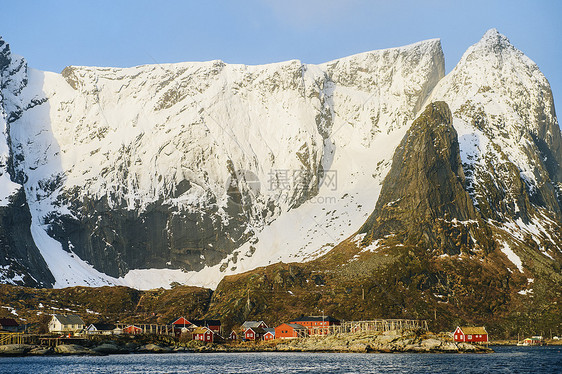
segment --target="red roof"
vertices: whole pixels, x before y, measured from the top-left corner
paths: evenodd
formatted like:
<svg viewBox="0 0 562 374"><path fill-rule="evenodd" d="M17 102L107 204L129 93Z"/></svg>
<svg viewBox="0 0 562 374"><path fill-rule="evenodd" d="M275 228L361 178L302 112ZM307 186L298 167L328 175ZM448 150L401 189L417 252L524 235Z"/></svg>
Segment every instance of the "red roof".
<svg viewBox="0 0 562 374"><path fill-rule="evenodd" d="M171 323L174 325L182 325L188 326L192 324L192 323L183 317L181 317L179 318L173 322Z"/></svg>

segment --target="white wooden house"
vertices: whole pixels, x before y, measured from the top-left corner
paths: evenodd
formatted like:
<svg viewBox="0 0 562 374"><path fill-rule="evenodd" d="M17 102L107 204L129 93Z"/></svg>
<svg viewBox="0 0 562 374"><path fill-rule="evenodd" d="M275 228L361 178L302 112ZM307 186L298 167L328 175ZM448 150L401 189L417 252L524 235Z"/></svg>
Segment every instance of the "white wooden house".
<svg viewBox="0 0 562 374"><path fill-rule="evenodd" d="M70 315L54 314L52 318L48 325L49 332L54 333L75 333L84 329L85 324L81 317L77 315Z"/></svg>

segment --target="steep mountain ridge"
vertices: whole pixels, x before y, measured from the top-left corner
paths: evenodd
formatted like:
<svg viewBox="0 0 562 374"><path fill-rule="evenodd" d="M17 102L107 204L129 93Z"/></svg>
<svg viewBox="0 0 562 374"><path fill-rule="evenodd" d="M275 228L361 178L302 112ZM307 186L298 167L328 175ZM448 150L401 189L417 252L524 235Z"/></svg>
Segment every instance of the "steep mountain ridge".
<svg viewBox="0 0 562 374"><path fill-rule="evenodd" d="M20 96L22 90L27 83L26 64L23 58L12 55L8 45L0 38L0 283L17 284L25 284L29 286L49 286L53 284L54 279L34 242L30 232L31 217L22 182L16 178L13 166L12 144L10 134L10 127L21 115L24 109Z"/></svg>
<svg viewBox="0 0 562 374"><path fill-rule="evenodd" d="M224 274L235 273L280 260L295 261L321 255L355 230L376 200L377 191L366 193L372 181L383 180L394 148L430 91L445 73L440 41L430 40L403 47L364 53L316 66L293 61L263 66L228 65L219 61L142 66L127 69L67 67L61 75L29 70L29 82L22 92L24 101L41 103L25 111L11 128L16 173L24 183L33 218L32 235L57 280L56 287L78 284L125 284L143 288L169 285L173 281L214 287Z"/></svg>
<svg viewBox="0 0 562 374"><path fill-rule="evenodd" d="M490 231L478 235L472 226L479 227L484 225L469 196L464 188L466 181L460 157L460 151L457 134L452 125L451 113L446 102L435 102L428 105L424 112L414 122L395 152L393 160L393 166L386 177L374 211L358 232L363 236L362 242L365 246L392 236L393 242L405 245L423 246L429 251L437 251L438 255L457 255L462 252L466 253L489 242ZM458 230L451 230L452 226Z"/></svg>

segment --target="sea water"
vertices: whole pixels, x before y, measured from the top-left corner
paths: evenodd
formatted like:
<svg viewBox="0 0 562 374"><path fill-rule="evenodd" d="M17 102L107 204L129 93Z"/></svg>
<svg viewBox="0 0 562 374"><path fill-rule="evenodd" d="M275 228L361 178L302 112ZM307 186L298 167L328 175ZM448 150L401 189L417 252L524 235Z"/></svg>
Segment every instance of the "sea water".
<svg viewBox="0 0 562 374"><path fill-rule="evenodd" d="M413 354L405 353L389 354L311 353L188 353L162 354L139 354L96 356L54 356L32 357L0 357L0 373L58 373L68 374L75 373L240 373L490 373L562 373L562 347L495 347L495 353L487 354L435 354L423 353Z"/></svg>

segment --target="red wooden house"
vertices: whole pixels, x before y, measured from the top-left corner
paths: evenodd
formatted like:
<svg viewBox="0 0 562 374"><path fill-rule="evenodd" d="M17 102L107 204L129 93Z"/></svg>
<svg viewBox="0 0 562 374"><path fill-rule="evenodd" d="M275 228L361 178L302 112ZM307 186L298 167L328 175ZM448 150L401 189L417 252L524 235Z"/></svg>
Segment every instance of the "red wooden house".
<svg viewBox="0 0 562 374"><path fill-rule="evenodd" d="M230 334L228 339L231 340L238 340L238 333L234 330L232 330Z"/></svg>
<svg viewBox="0 0 562 374"><path fill-rule="evenodd" d="M140 334L143 332L142 328L132 325L130 325L124 328L123 329L123 334L130 334L135 335Z"/></svg>
<svg viewBox="0 0 562 374"><path fill-rule="evenodd" d="M327 335L329 331L329 326L339 325L340 321L330 316L303 316L296 319L291 320L290 323L299 324L307 328L309 335Z"/></svg>
<svg viewBox="0 0 562 374"><path fill-rule="evenodd" d="M305 327L299 324L287 323L283 323L275 328L275 338L282 339L290 339L304 337L308 336L308 329Z"/></svg>
<svg viewBox="0 0 562 374"><path fill-rule="evenodd" d="M453 335L455 342L482 343L488 343L488 334L485 327L457 327Z"/></svg>
<svg viewBox="0 0 562 374"><path fill-rule="evenodd" d="M263 336L263 340L265 341L274 340L275 338L275 329L273 328L265 328L265 333Z"/></svg>
<svg viewBox="0 0 562 374"><path fill-rule="evenodd" d="M198 327L193 330L193 340L197 340L205 342L213 342L215 339L215 333L210 329L206 327Z"/></svg>
<svg viewBox="0 0 562 374"><path fill-rule="evenodd" d="M244 334L245 340L249 341L253 341L260 340L262 339L266 332L263 328L259 327L252 327L246 329Z"/></svg>

